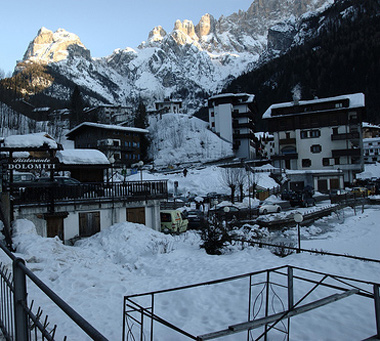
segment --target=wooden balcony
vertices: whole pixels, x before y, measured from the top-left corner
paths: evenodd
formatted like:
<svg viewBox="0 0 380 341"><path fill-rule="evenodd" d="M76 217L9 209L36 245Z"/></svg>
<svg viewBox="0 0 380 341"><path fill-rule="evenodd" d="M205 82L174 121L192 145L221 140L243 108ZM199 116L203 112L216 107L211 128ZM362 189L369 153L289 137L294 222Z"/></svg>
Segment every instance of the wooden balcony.
<svg viewBox="0 0 380 341"><path fill-rule="evenodd" d="M59 185L55 183L48 184L32 183L25 185L25 183L21 186L13 184L10 189L14 205L43 204L52 204L62 202L68 203L72 202L79 203L77 202L85 203L87 202L116 200L121 201L135 201L159 199L167 199L168 195L167 184L167 180L160 180L158 181L138 181L119 183L83 183L74 186L70 185Z"/></svg>
<svg viewBox="0 0 380 341"><path fill-rule="evenodd" d="M361 138L359 132L351 132L351 133L333 134L331 135L331 139L332 141L343 140L353 140Z"/></svg>
<svg viewBox="0 0 380 341"><path fill-rule="evenodd" d="M296 139L294 138L283 138L285 139L280 139L279 142L280 145L295 145L296 143Z"/></svg>
<svg viewBox="0 0 380 341"><path fill-rule="evenodd" d="M271 157L273 161L274 160L287 160L298 159L298 153L288 153L286 154L274 155Z"/></svg>
<svg viewBox="0 0 380 341"><path fill-rule="evenodd" d="M336 150L332 150L332 157L336 157L347 156L360 157L362 152L362 149L358 148L356 149L346 149Z"/></svg>

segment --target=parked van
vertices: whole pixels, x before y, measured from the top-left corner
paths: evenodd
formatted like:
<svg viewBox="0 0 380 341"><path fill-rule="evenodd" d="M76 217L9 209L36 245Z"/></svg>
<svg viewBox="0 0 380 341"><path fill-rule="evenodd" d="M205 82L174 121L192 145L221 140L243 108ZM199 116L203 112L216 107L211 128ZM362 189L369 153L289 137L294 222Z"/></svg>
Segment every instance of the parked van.
<svg viewBox="0 0 380 341"><path fill-rule="evenodd" d="M188 227L188 221L180 211L176 210L161 210L160 212L161 224L161 232L168 233L180 233L186 231Z"/></svg>

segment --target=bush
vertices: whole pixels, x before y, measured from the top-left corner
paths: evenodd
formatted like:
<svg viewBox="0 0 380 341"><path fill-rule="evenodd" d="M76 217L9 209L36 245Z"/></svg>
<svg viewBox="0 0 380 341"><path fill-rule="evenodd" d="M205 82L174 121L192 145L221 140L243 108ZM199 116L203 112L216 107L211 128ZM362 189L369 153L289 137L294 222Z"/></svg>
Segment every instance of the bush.
<svg viewBox="0 0 380 341"><path fill-rule="evenodd" d="M272 248L271 251L274 254L278 256L283 258L293 253L294 253L295 250L289 248L295 248L295 245L292 243L288 243L282 242L277 245L277 246Z"/></svg>
<svg viewBox="0 0 380 341"><path fill-rule="evenodd" d="M203 242L201 245L201 248L204 248L207 254L214 255L220 255L223 248L226 242L230 241L230 238L226 230L221 222L215 219L213 220L215 221L206 223L204 228L201 233L201 238Z"/></svg>

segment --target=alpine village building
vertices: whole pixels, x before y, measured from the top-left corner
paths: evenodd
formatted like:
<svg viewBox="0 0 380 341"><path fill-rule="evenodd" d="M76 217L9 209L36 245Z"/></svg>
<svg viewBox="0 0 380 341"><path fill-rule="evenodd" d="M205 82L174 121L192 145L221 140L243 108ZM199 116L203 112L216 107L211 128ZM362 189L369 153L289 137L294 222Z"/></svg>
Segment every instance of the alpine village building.
<svg viewBox="0 0 380 341"><path fill-rule="evenodd" d="M221 138L231 143L234 151L237 158L252 160L256 158L255 129L255 116L257 116L257 107L254 95L245 93L227 93L210 97L208 101L209 121L210 129Z"/></svg>
<svg viewBox="0 0 380 341"><path fill-rule="evenodd" d="M352 183L357 173L362 172L364 168L363 159L363 148L361 124L365 115L365 98L363 93L352 94L320 99L306 100L275 104L271 105L263 115L263 119L267 120L269 132L274 135L275 150L271 158L274 166L279 168L313 173L323 173L327 174L332 171L342 172L345 186ZM333 176L329 178L317 179L315 189L325 192L333 188L339 188L339 180Z"/></svg>
<svg viewBox="0 0 380 341"><path fill-rule="evenodd" d="M108 160L112 160L112 164L116 167L127 167L138 162L141 158L141 134L148 134L148 130L139 128L129 127L125 127L117 125L110 125L88 122L84 122L67 133L67 138L74 141L75 148L88 149L97 149L104 153Z"/></svg>

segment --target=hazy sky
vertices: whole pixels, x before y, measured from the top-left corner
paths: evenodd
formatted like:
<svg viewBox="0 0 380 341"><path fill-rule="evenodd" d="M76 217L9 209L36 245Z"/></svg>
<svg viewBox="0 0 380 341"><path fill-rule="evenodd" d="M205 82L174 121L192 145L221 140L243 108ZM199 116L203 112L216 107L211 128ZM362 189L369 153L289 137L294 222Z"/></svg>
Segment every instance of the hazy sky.
<svg viewBox="0 0 380 341"><path fill-rule="evenodd" d="M13 71L17 60L21 60L29 44L35 37L42 26L53 31L62 28L78 35L82 42L91 52L92 57L103 57L112 53L116 48L137 47L141 42L146 40L150 31L156 26L161 25L167 32L171 32L177 19L183 20L187 19L193 21L194 25L198 23L202 15L209 13L217 19L222 15L227 16L241 9L246 11L254 0L114 0L69 0L59 1L37 0L0 0L0 69L7 73Z"/></svg>

